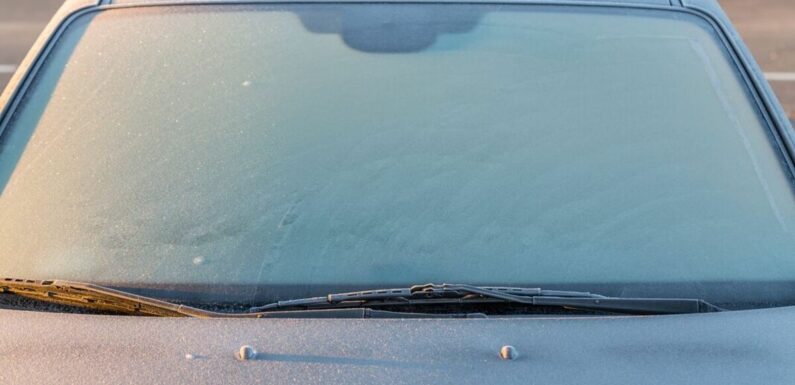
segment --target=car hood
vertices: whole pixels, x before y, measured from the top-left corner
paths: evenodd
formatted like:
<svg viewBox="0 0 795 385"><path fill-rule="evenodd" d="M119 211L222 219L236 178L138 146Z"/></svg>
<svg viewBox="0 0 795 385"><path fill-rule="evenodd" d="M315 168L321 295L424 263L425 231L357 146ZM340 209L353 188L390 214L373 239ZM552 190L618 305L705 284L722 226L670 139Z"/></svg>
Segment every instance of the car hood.
<svg viewBox="0 0 795 385"><path fill-rule="evenodd" d="M538 384L791 384L795 374L795 308L673 316L480 319L361 319L202 319L83 315L0 310L0 383L74 383L87 384L158 383L181 384L214 383L237 384ZM242 345L251 345L259 352L255 360L240 361L235 356ZM502 345L513 345L521 355L515 361L500 360L499 351Z"/></svg>

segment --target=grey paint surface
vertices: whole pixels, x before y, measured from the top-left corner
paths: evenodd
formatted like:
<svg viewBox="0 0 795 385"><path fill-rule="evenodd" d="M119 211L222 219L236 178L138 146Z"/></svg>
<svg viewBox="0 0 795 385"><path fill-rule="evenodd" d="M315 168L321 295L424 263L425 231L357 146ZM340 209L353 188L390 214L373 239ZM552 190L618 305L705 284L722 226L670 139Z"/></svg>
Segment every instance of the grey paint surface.
<svg viewBox="0 0 795 385"><path fill-rule="evenodd" d="M0 384L151 384L509 384L791 384L795 373L795 308L682 316L639 317L445 320L244 320L153 318L76 315L0 310ZM250 344L260 353L254 361L240 362L234 354L242 344ZM497 355L501 345L514 345L521 355L517 361L501 361Z"/></svg>

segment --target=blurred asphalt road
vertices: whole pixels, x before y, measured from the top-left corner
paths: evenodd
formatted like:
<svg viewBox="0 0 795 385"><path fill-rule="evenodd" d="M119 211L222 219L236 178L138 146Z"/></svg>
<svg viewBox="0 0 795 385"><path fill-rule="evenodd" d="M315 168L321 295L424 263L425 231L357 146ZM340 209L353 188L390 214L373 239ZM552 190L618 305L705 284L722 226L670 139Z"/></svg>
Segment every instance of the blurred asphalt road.
<svg viewBox="0 0 795 385"><path fill-rule="evenodd" d="M729 15L765 72L789 116L795 120L795 0L720 0ZM16 66L21 60L43 27L63 0L0 0L0 87L4 87Z"/></svg>

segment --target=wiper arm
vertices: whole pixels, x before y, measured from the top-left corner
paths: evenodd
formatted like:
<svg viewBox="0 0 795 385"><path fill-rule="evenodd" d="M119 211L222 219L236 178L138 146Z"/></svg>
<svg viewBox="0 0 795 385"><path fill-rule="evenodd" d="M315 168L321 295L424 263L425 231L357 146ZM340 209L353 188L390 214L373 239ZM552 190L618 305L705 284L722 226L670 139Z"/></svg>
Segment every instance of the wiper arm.
<svg viewBox="0 0 795 385"><path fill-rule="evenodd" d="M66 305L128 314L158 316L197 317L204 318L230 316L230 314L212 312L184 305L172 303L149 297L142 296L94 284L88 283L59 280L47 280L43 281L11 278L1 278L0 283L0 293L11 293L28 298Z"/></svg>
<svg viewBox="0 0 795 385"><path fill-rule="evenodd" d="M584 292L549 290L536 288L500 287L483 287L461 284L428 284L412 286L408 288L386 289L334 294L325 296L275 302L249 309L250 313L255 313L284 308L299 307L315 308L398 305L402 304L413 305L421 305L447 303L470 303L481 302L485 299L499 300L508 303L517 303L532 306L552 306L572 309L635 314L676 314L714 312L724 310L701 299L665 298L632 298L610 297Z"/></svg>

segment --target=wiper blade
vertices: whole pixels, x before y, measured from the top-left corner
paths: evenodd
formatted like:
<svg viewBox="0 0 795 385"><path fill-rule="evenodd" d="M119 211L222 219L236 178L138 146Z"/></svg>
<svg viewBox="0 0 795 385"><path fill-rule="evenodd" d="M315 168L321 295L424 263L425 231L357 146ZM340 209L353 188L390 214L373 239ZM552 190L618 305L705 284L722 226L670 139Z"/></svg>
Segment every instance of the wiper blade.
<svg viewBox="0 0 795 385"><path fill-rule="evenodd" d="M0 283L0 293L12 293L23 297L66 305L126 314L158 316L196 317L205 318L225 316L230 314L212 312L184 305L172 303L149 297L142 296L94 284L60 280L33 280L10 278L1 278Z"/></svg>
<svg viewBox="0 0 795 385"><path fill-rule="evenodd" d="M575 297L588 298L606 298L602 296L586 292L543 290L539 288L499 287L478 287L467 285L442 284L444 285L427 284L425 285L417 285L407 288L381 289L331 294L321 297L314 297L281 301L250 308L249 312L258 312L281 308L305 306L314 306L332 304L338 304L376 300L402 299L404 300L438 298L459 298L463 295L474 294L479 291L488 290L489 297L500 298L496 296L507 294L527 296Z"/></svg>
<svg viewBox="0 0 795 385"><path fill-rule="evenodd" d="M599 311L633 314L676 314L714 312L725 310L700 299L674 298L633 298L611 297L585 292L550 290L535 288L505 287L483 287L461 284L424 284L406 288L384 289L333 294L325 296L282 301L250 308L251 313L267 312L271 310L298 307L308 308L373 306L422 305L452 303L472 303L481 302L485 299L532 306L549 306L580 310Z"/></svg>

